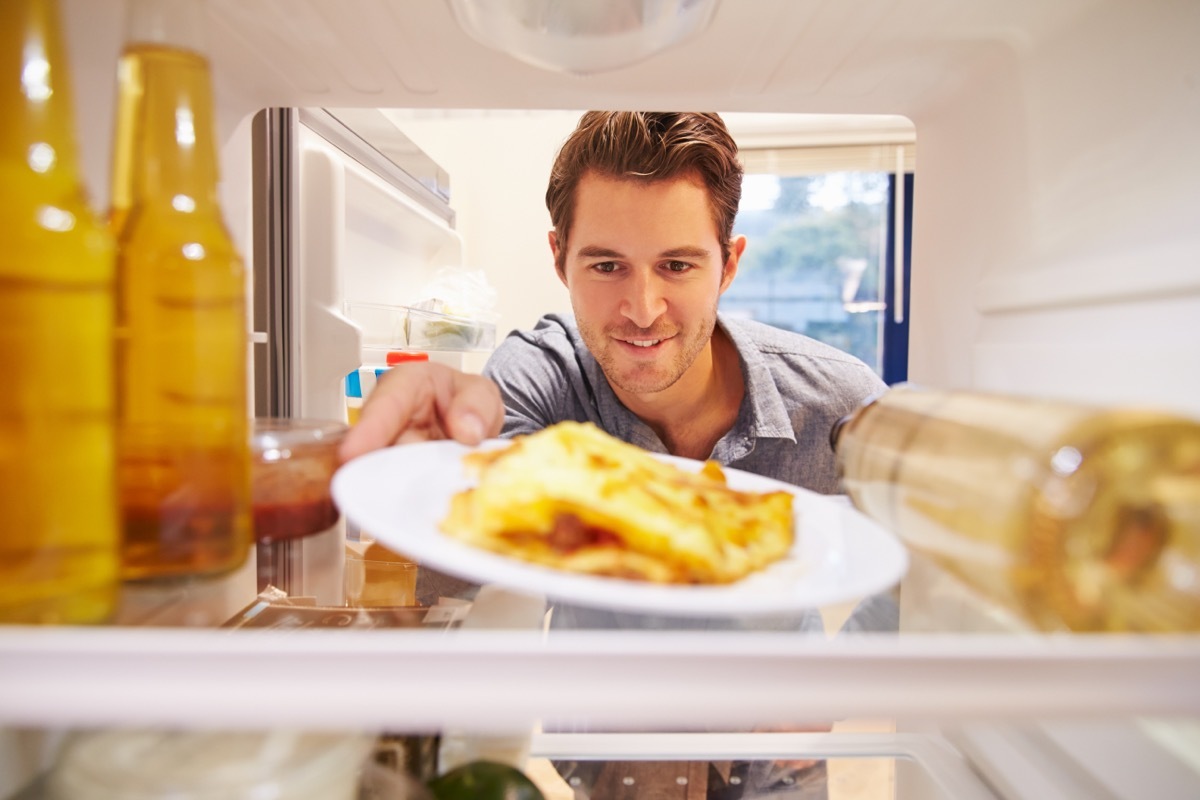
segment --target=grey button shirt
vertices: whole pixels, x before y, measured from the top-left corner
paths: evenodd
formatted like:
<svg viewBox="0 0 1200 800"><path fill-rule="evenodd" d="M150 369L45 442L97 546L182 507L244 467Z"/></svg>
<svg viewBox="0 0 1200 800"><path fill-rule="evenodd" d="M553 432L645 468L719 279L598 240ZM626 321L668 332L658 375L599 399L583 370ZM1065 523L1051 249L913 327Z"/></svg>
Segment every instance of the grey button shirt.
<svg viewBox="0 0 1200 800"><path fill-rule="evenodd" d="M774 478L827 495L839 489L829 435L833 424L869 396L886 388L877 375L861 360L813 339L755 322L719 315L718 323L729 336L739 353L746 392L734 427L717 442L710 457L723 465ZM483 373L498 383L507 410L502 436L531 433L563 420L589 421L622 440L660 454L668 451L653 430L620 402L581 337L572 316L553 314L543 317L532 331L513 331L490 357Z"/></svg>

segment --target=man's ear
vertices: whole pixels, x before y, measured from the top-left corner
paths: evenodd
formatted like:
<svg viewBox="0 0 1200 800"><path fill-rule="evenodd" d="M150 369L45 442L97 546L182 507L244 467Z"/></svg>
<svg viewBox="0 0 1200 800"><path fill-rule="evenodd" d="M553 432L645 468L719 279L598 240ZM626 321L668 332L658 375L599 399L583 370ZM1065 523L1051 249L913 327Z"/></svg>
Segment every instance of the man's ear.
<svg viewBox="0 0 1200 800"><path fill-rule="evenodd" d="M559 246L556 230L550 230L548 233L548 241L554 259L555 269L560 279L565 287L567 284L564 266L564 262L559 256Z"/></svg>
<svg viewBox="0 0 1200 800"><path fill-rule="evenodd" d="M720 291L723 294L730 285L737 273L740 259L745 250L748 241L744 235L738 235L733 238L730 243L730 255L723 268Z"/></svg>

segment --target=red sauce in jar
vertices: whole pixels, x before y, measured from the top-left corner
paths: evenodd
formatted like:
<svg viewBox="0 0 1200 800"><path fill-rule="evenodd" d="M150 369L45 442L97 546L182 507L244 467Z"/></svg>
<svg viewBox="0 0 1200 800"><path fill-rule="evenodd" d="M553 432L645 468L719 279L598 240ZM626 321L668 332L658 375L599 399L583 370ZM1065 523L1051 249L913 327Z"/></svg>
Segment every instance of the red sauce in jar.
<svg viewBox="0 0 1200 800"><path fill-rule="evenodd" d="M253 518L255 537L258 542L269 542L293 539L321 532L329 528L337 522L339 513L329 496L284 503L255 503L253 507Z"/></svg>

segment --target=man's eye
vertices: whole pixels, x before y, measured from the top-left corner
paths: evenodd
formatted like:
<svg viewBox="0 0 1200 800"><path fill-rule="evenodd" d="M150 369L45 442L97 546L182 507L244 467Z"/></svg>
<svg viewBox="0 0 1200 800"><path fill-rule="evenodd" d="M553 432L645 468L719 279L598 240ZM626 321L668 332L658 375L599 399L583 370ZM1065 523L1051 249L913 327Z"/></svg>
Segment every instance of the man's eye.
<svg viewBox="0 0 1200 800"><path fill-rule="evenodd" d="M618 265L614 262L608 261L610 262L600 262L593 265L592 269L604 274L610 274L618 270Z"/></svg>
<svg viewBox="0 0 1200 800"><path fill-rule="evenodd" d="M692 268L690 263L679 261L668 261L665 266L668 270L675 273L683 273Z"/></svg>

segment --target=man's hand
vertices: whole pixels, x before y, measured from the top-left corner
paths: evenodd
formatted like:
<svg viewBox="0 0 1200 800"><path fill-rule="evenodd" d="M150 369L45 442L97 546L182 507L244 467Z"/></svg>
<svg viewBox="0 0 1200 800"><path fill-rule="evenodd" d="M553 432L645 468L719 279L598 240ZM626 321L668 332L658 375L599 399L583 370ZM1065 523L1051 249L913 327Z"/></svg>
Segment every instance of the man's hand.
<svg viewBox="0 0 1200 800"><path fill-rule="evenodd" d="M343 462L373 450L395 444L452 438L465 444L474 445L499 433L504 417L504 409L498 387L492 380L476 375L470 375L441 364L425 362L400 364L383 375L365 403L359 420L351 429L340 447L339 456Z"/></svg>

